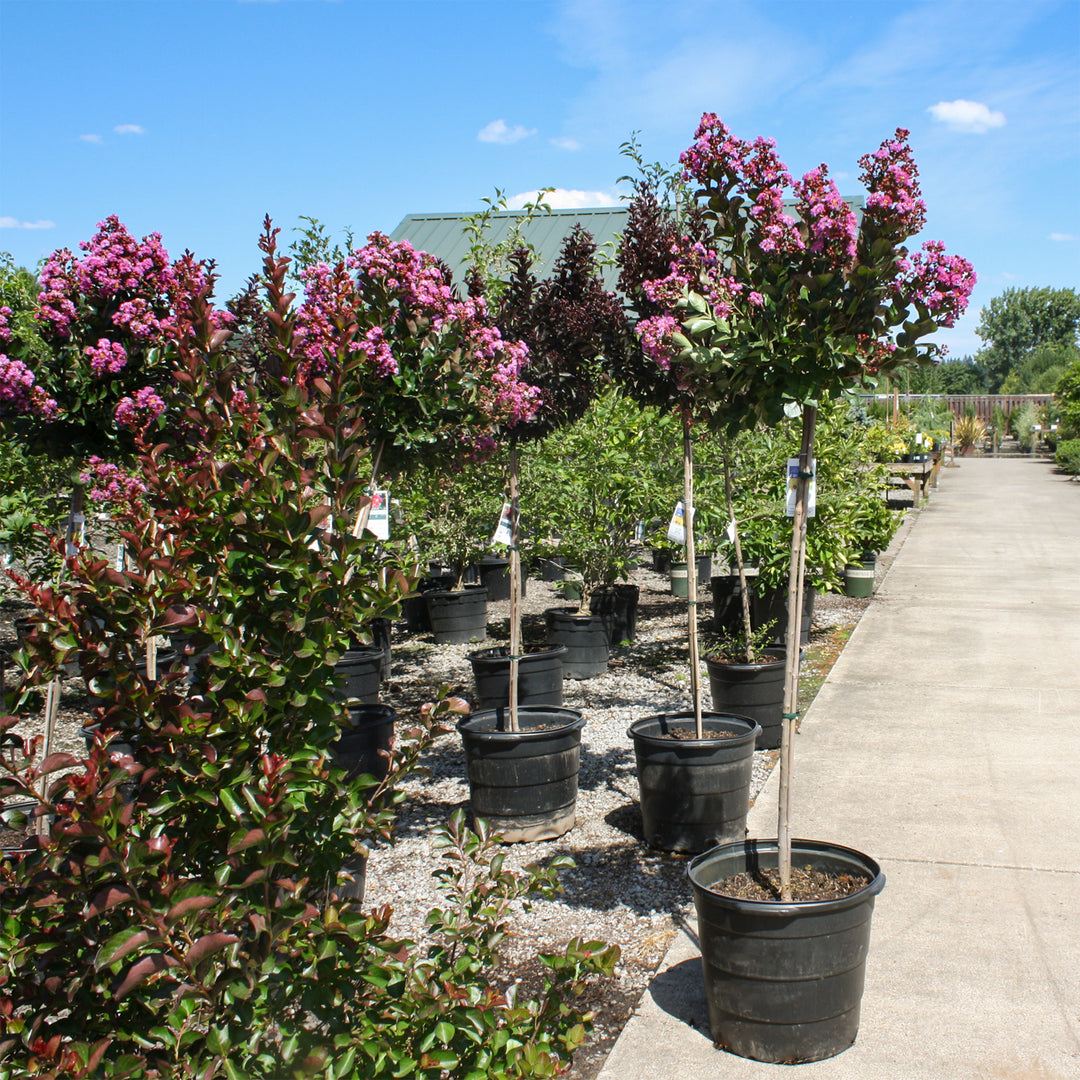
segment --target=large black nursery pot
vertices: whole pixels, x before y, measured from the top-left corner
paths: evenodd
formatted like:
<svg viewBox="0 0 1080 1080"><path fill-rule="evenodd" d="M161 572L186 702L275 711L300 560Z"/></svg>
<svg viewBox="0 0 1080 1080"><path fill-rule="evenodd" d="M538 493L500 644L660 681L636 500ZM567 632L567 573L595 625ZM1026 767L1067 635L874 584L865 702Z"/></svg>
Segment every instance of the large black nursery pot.
<svg viewBox="0 0 1080 1080"><path fill-rule="evenodd" d="M389 752L392 747L397 714L391 706L375 703L349 703L346 708L346 718L341 726L339 736L329 747L334 764L346 769L350 780L368 774L380 781L386 777L389 769Z"/></svg>
<svg viewBox="0 0 1080 1080"><path fill-rule="evenodd" d="M764 588L757 586L751 594L751 613L752 627L756 630L769 623L774 623L771 636L771 643L775 645L785 645L788 620L788 596L786 587ZM808 645L816 591L814 587L808 585L804 587L802 616L800 622L800 645Z"/></svg>
<svg viewBox="0 0 1080 1080"><path fill-rule="evenodd" d="M786 651L778 647L763 650L763 660L754 663L732 662L712 656L706 658L713 711L723 713L728 712L754 720L762 727L755 747L760 750L775 749L780 746L782 734Z"/></svg>
<svg viewBox="0 0 1080 1080"><path fill-rule="evenodd" d="M548 705L561 706L563 702L563 658L566 652L565 645L528 646L518 661L518 705ZM507 645L477 651L469 654L476 687L475 709L479 711L509 705L510 653Z"/></svg>
<svg viewBox="0 0 1080 1080"><path fill-rule="evenodd" d="M417 592L402 599L402 610L408 631L416 633L429 632L431 628L426 599L426 593L434 591L452 589L456 579L455 572L431 565L428 575L417 583Z"/></svg>
<svg viewBox="0 0 1080 1080"><path fill-rule="evenodd" d="M744 631L741 582L738 573L732 574L713 575L710 579L710 586L713 604L713 625L716 632L729 638L742 636ZM746 571L748 592L752 597L757 572L756 569Z"/></svg>
<svg viewBox="0 0 1080 1080"><path fill-rule="evenodd" d="M472 586L461 590L438 590L425 593L428 615L435 642L439 644L461 644L482 640L487 637L487 590L481 586Z"/></svg>
<svg viewBox="0 0 1080 1080"><path fill-rule="evenodd" d="M380 686L385 656L383 649L375 646L361 646L343 653L334 667L334 675L343 696L348 699L366 703L375 703L379 701Z"/></svg>
<svg viewBox="0 0 1080 1080"><path fill-rule="evenodd" d="M519 731L508 731L508 709L499 708L475 713L458 723L465 751L473 817L484 821L507 842L526 842L557 838L575 825L581 732L586 720L579 711L549 706L533 705L518 708Z"/></svg>
<svg viewBox="0 0 1080 1080"><path fill-rule="evenodd" d="M856 1041L875 896L884 888L885 878L876 862L858 851L820 841L792 840L792 866L808 867L834 874L852 874L867 878L867 887L836 900L781 902L741 900L711 891L725 879L741 873L778 867L777 840L744 840L718 846L696 857L687 868L695 900L711 1036L717 1046L741 1057L773 1063L794 1064L836 1056Z"/></svg>
<svg viewBox="0 0 1080 1080"><path fill-rule="evenodd" d="M511 582L509 571L510 559L493 556L485 556L473 569L475 581L488 590L488 600L494 602L510 600ZM521 595L526 596L526 567L522 561L521 572Z"/></svg>
<svg viewBox="0 0 1080 1080"><path fill-rule="evenodd" d="M693 712L654 715L634 722L627 731L634 744L645 843L667 851L700 852L717 844L744 838L755 743L761 727L748 718L711 712L703 713L704 738L697 739Z"/></svg>
<svg viewBox="0 0 1080 1080"><path fill-rule="evenodd" d="M603 620L609 644L613 646L636 640L636 624L640 591L638 586L633 584L615 584L595 591L590 598L590 613L600 616Z"/></svg>
<svg viewBox="0 0 1080 1080"><path fill-rule="evenodd" d="M602 674L607 670L609 658L609 643L607 631L602 616L582 612L574 608L550 608L544 612L548 639L552 644L564 645L567 651L563 656L563 672L566 677L574 679L587 679Z"/></svg>

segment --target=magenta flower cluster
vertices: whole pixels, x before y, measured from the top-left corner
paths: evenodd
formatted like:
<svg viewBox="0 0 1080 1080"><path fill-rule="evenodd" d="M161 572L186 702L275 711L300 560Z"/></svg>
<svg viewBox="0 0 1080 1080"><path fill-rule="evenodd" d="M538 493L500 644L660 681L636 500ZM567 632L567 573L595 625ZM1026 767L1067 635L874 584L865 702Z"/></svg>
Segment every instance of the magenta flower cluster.
<svg viewBox="0 0 1080 1080"><path fill-rule="evenodd" d="M91 456L87 463L87 469L79 475L79 483L88 489L90 496L94 501L118 504L131 503L147 490L140 479L127 473L116 465L105 461L97 456Z"/></svg>
<svg viewBox="0 0 1080 1080"><path fill-rule="evenodd" d="M892 139L885 140L872 154L866 154L858 160L861 170L860 179L868 192L864 214L884 233L902 240L919 232L925 223L926 211L918 182L918 170L908 143L909 131L898 127Z"/></svg>
<svg viewBox="0 0 1080 1080"><path fill-rule="evenodd" d="M977 280L973 265L962 256L946 254L944 242L927 241L906 267L898 281L898 291L924 305L942 327L951 327L966 309L969 298Z"/></svg>
<svg viewBox="0 0 1080 1080"><path fill-rule="evenodd" d="M150 387L144 387L131 396L123 396L115 408L114 418L118 426L136 432L142 432L164 412L165 406L163 399Z"/></svg>
<svg viewBox="0 0 1080 1080"><path fill-rule="evenodd" d="M59 412L58 403L36 385L34 373L21 361L0 353L0 412L11 412L19 414L31 413L47 420L55 419Z"/></svg>
<svg viewBox="0 0 1080 1080"><path fill-rule="evenodd" d="M854 212L841 195L835 184L828 176L827 165L822 165L806 173L800 181L793 185L801 215L809 230L809 251L822 258L828 266L834 268L850 266L856 257L858 229L858 223Z"/></svg>
<svg viewBox="0 0 1080 1080"><path fill-rule="evenodd" d="M84 351L90 360L91 370L95 377L101 377L107 374L117 374L126 364L128 359L126 350L117 342L112 342L107 339L101 338L96 346L88 346Z"/></svg>
<svg viewBox="0 0 1080 1080"><path fill-rule="evenodd" d="M524 343L504 339L489 317L484 298L458 300L437 259L404 241L396 243L380 232L370 234L367 245L352 252L345 264L333 268L321 263L304 270L305 299L297 314L293 344L302 360L300 375L303 380L324 372L338 352L362 353L372 376L379 380L398 375L404 365L420 363L441 342L452 342L450 351L461 351L477 374L477 397L493 422L511 424L533 418L540 393L519 378L528 355Z"/></svg>

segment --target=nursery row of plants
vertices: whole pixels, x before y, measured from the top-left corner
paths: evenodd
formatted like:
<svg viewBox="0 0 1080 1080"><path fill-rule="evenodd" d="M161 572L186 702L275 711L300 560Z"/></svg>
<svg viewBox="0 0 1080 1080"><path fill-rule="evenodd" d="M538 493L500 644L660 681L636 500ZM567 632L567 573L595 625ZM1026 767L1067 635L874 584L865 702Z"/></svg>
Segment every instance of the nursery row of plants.
<svg viewBox="0 0 1080 1080"><path fill-rule="evenodd" d="M809 584L835 588L851 558L884 546L894 526L873 461L889 457L892 432L853 413L849 392L934 354L924 339L963 312L975 278L970 264L933 241L906 249L926 221L916 167L902 129L859 160L866 199L858 216L821 167L792 179L770 140L743 141L707 113L676 170L639 164L618 261L620 294L604 290L590 237L576 229L549 278L537 282L525 239L496 251L476 237L477 272L455 284L435 257L377 233L338 260L293 267L268 219L260 240L264 268L243 295L215 308L213 266L189 254L171 260L155 234L138 240L110 216L78 254L56 251L22 304L1 309L0 424L30 474L46 459L74 465L75 497L48 576L13 575L36 620L18 656L22 681L4 704L4 817L33 833L0 867L0 1076L556 1076L588 1033L581 987L612 969L618 950L578 939L548 958L545 987L525 1001L498 974L498 948L516 898L555 886L556 866L522 877L507 873L485 825L452 820L440 839L445 905L432 912L423 944L397 941L390 910L366 908L348 892L352 870L372 839L391 837L398 779L464 704L438 692L417 717L401 717L386 777L359 781L334 756L350 718L338 664L414 595L431 561L458 570L489 544L500 517L510 569L507 705L457 721L520 744L541 730L519 699L521 556L561 558L586 595L621 578L637 526L677 536L686 566L692 709L646 733L682 777L689 756L711 755L738 740L752 748L758 724L703 711L698 683L697 553L723 551L740 585L732 624L746 661L754 655L748 568L786 594L777 838L745 843L735 817L717 833L707 815L651 836L658 847L703 850L690 869L704 925L717 905L790 921L799 903L871 906L884 881L873 859L822 842L800 852L790 824L791 737L797 714L802 600ZM838 1053L855 1039L862 967L855 965L841 1017L819 1024L813 994L801 996L796 1023L760 1026L711 1006L713 1038L736 1054L803 1061ZM87 756L51 752L59 673L76 662L96 703ZM92 512L120 545L114 558L85 543L81 528ZM772 881L761 895L731 897L725 882L752 871ZM793 895L792 850L823 891ZM759 957L764 980L780 954L799 946L781 934ZM837 878L857 880L854 896L834 898ZM710 1002L726 975L706 965ZM157 663L166 639L178 656ZM840 947L864 956L866 939Z"/></svg>

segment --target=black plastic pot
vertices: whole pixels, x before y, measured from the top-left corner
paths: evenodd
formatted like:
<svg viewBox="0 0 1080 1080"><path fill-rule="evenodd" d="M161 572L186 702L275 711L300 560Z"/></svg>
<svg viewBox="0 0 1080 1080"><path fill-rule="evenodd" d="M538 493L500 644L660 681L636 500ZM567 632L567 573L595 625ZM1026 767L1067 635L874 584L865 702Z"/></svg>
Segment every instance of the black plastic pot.
<svg viewBox="0 0 1080 1080"><path fill-rule="evenodd" d="M483 558L477 568L478 582L488 590L488 600L495 602L510 600L511 582L509 571L510 559L488 556ZM524 564L521 566L521 596L526 594L526 577Z"/></svg>
<svg viewBox="0 0 1080 1080"><path fill-rule="evenodd" d="M449 570L434 570L418 582L416 594L406 597L402 602L402 610L408 631L416 633L430 632L431 627L425 594L432 591L452 589L455 582L455 574Z"/></svg>
<svg viewBox="0 0 1080 1080"><path fill-rule="evenodd" d="M608 639L609 645L618 645L622 643L636 640L636 625L640 591L638 586L633 584L617 584L595 591L590 598L590 612L600 616L603 620Z"/></svg>
<svg viewBox="0 0 1080 1080"><path fill-rule="evenodd" d="M576 679L587 679L604 673L607 669L609 657L608 637L602 616L583 613L573 608L552 608L545 611L548 640L554 644L564 645L566 649L563 659L563 672L565 677Z"/></svg>
<svg viewBox="0 0 1080 1080"><path fill-rule="evenodd" d="M563 699L563 659L567 648L562 645L545 645L527 648L518 661L518 705L546 705L561 706ZM506 645L470 653L469 659L472 666L476 690L474 708L478 711L507 706L509 702L510 670L509 649Z"/></svg>
<svg viewBox="0 0 1080 1080"><path fill-rule="evenodd" d="M518 709L519 732L505 730L508 721L507 710L500 708L476 713L458 723L465 751L473 816L484 821L507 842L528 842L561 836L575 825L581 733L586 719L576 710L546 706L526 706Z"/></svg>
<svg viewBox="0 0 1080 1080"><path fill-rule="evenodd" d="M645 839L650 846L670 851L699 852L718 844L744 838L755 745L760 728L752 719L709 712L703 714L704 728L725 733L720 737L695 738L694 713L659 714L636 721L627 731L634 745Z"/></svg>
<svg viewBox="0 0 1080 1080"><path fill-rule="evenodd" d="M487 637L487 590L480 585L461 590L438 590L425 593L430 624L437 644L459 644L482 640Z"/></svg>
<svg viewBox="0 0 1080 1080"><path fill-rule="evenodd" d="M785 649L772 648L765 651L770 659L760 663L731 663L712 657L706 657L713 711L749 717L762 727L756 743L756 749L775 749L781 745L785 675Z"/></svg>
<svg viewBox="0 0 1080 1080"><path fill-rule="evenodd" d="M394 709L387 705L368 703L364 704L350 704L347 708L347 721L342 724L338 739L331 743L330 750L335 764L347 770L350 780L363 775L370 775L381 781L387 774L389 767L388 753L393 743L394 727L397 715Z"/></svg>
<svg viewBox="0 0 1080 1080"><path fill-rule="evenodd" d="M755 630L771 622L775 624L772 631L771 643L777 645L785 645L788 619L787 587L765 589L755 588L751 596L751 609L752 625ZM816 590L810 586L805 586L800 631L800 645L808 645Z"/></svg>
<svg viewBox="0 0 1080 1080"><path fill-rule="evenodd" d="M714 628L717 633L729 637L742 637L744 632L741 587L740 577L736 574L714 575L710 578L710 586L713 604ZM753 595L755 575L747 575L748 592Z"/></svg>
<svg viewBox="0 0 1080 1080"><path fill-rule="evenodd" d="M876 861L853 849L811 840L792 840L792 865L837 873L856 873L870 878L866 889L837 900L787 903L741 900L716 894L711 887L733 875L777 866L777 840L746 840L719 846L696 857L687 868L696 906L711 1035L717 1046L745 1058L775 1063L803 1063L835 1056L853 1044L857 1035L874 900L886 881Z"/></svg>
<svg viewBox="0 0 1080 1080"><path fill-rule="evenodd" d="M555 555L539 559L541 577L542 581L550 582L561 581L565 579L566 557Z"/></svg>
<svg viewBox="0 0 1080 1080"><path fill-rule="evenodd" d="M346 651L334 667L335 678L345 698L364 703L378 703L379 697L381 675L384 658L383 650L374 646L363 646L357 649Z"/></svg>

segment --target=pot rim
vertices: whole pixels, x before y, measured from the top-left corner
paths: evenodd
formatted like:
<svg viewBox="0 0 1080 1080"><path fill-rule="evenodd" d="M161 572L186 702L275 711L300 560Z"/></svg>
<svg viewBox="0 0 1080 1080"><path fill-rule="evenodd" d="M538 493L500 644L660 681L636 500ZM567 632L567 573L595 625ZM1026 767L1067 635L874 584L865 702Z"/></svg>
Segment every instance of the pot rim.
<svg viewBox="0 0 1080 1080"><path fill-rule="evenodd" d="M469 662L501 662L509 660L509 645L502 645L474 651L468 654ZM563 655L567 650L567 646L563 644L542 643L542 644L524 646L524 658L557 655Z"/></svg>
<svg viewBox="0 0 1080 1080"><path fill-rule="evenodd" d="M715 892L698 880L695 874L703 865L720 857L737 854L741 850L746 853L747 861L752 853L778 853L779 844L776 838L746 838L713 847L695 856L687 866L686 874L694 889L707 893L709 902L741 914L780 917L807 916L835 912L859 905L876 896L884 887L886 878L877 861L856 849L830 842L803 838L791 839L792 860L801 847L806 853L834 854L846 857L859 864L872 878L865 887L847 896L825 900L765 901L731 897Z"/></svg>
<svg viewBox="0 0 1080 1080"><path fill-rule="evenodd" d="M755 720L734 713L703 710L702 715L703 721L727 720L735 721L737 726L747 728L741 733L734 736L711 738L670 740L647 734L639 730L640 726L662 719L684 720L691 724L695 722L693 712L686 711L655 714L640 719L631 724L626 733L633 740L640 739L651 744L658 743L665 747L677 746L696 749L707 746L724 745L737 746L744 741L755 741L762 731L761 726Z"/></svg>
<svg viewBox="0 0 1080 1080"><path fill-rule="evenodd" d="M518 714L551 713L566 715L568 722L558 727L550 727L539 729L513 731L500 729L488 730L478 729L470 725L485 721L490 717L494 717L496 724L500 722L500 714L509 713L508 707L504 706L474 712L458 721L457 728L461 732L486 739L512 741L524 739L538 740L560 736L576 729L580 730L586 724L586 718L580 710L559 706L537 704L518 706Z"/></svg>
<svg viewBox="0 0 1080 1080"><path fill-rule="evenodd" d="M760 662L748 663L744 661L734 661L725 659L719 655L705 656L706 664L714 664L729 669L739 668L751 670L772 668L786 663L786 649L780 646L766 648L760 652L774 656L772 660Z"/></svg>

